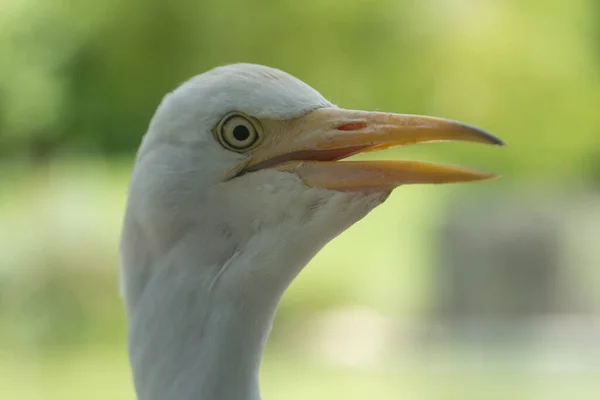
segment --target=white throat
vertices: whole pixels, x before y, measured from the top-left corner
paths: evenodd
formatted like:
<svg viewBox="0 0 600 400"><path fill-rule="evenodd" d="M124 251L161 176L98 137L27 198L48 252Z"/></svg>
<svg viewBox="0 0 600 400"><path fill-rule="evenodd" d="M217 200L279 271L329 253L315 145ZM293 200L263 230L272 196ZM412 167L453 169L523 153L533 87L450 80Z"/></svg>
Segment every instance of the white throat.
<svg viewBox="0 0 600 400"><path fill-rule="evenodd" d="M148 219L136 218L135 209L128 209L122 243L123 282L129 322L129 351L136 389L140 400L256 400L260 398L258 381L260 361L277 306L286 288L311 258L329 241L364 216L386 198L385 194L362 195L309 189L307 206L298 208L270 224L257 224L241 242L235 236L223 241L231 232L223 231L208 219L206 226L191 225L173 232L161 231L147 223ZM182 226L175 219L170 225ZM320 207L308 207L318 203ZM217 245L227 242L228 246Z"/></svg>

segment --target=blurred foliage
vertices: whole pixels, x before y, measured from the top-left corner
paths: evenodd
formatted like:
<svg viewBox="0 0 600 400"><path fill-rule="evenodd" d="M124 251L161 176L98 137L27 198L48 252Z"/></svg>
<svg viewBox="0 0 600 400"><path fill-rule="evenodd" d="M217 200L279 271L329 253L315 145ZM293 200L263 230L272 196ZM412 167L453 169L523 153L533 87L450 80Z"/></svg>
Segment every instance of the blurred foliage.
<svg viewBox="0 0 600 400"><path fill-rule="evenodd" d="M88 161L52 163L33 172L6 173L11 170L11 164L0 164L0 211L0 350L4 345L26 349L51 349L57 346L72 345L88 342L113 342L122 339L125 327L121 301L118 294L117 253L122 210L124 206L126 181L125 169L117 163L94 162Z"/></svg>
<svg viewBox="0 0 600 400"><path fill-rule="evenodd" d="M96 2L25 0L4 0L0 6L0 133L1 155L40 161L62 149L107 153L134 152L154 110L163 95L185 79L220 64L243 61L276 66L302 78L341 106L438 115L467 121L487 128L505 139L511 148L490 162L489 153L455 149L456 158L480 159L485 167L498 167L507 175L561 176L566 178L588 172L592 149L600 146L600 58L599 7L594 0L553 1L537 0L473 1L416 0L279 2L267 0L240 3L234 0L211 2L142 0Z"/></svg>

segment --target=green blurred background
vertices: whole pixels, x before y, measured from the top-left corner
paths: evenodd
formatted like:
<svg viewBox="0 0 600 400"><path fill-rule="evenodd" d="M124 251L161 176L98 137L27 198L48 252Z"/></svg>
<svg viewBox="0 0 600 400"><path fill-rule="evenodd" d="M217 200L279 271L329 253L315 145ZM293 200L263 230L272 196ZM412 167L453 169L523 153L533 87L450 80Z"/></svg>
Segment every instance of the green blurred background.
<svg viewBox="0 0 600 400"><path fill-rule="evenodd" d="M340 107L433 115L466 121L495 133L509 144L503 149L467 144L444 144L389 150L377 157L432 160L466 165L503 173L504 179L487 183L438 187L417 186L398 189L388 202L328 246L295 281L281 304L261 372L264 399L550 399L600 399L600 3L593 0L310 0L293 2L224 0L217 2L138 0L73 1L0 0L0 399L134 399L125 349L126 324L118 289L118 243L129 174L137 146L161 97L185 79L218 65L243 61L275 66L303 79Z"/></svg>

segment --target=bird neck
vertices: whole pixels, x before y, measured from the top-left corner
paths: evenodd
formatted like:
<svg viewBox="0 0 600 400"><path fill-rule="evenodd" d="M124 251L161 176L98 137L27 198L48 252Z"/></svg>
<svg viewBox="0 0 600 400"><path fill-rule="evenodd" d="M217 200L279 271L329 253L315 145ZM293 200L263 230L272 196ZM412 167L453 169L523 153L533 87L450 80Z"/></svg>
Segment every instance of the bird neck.
<svg viewBox="0 0 600 400"><path fill-rule="evenodd" d="M275 240L276 245L265 246L279 237L279 229L264 229L257 231L246 240L241 240L227 229L207 223L191 228L169 216L170 225L182 228L169 230L142 225L155 219L136 219L134 212L127 213L122 240L122 281L129 327L129 352L136 391L140 400L259 400L259 366L277 306L285 290L300 270L328 240L316 235L301 235L300 225L288 220L281 230L288 233L287 240Z"/></svg>
<svg viewBox="0 0 600 400"><path fill-rule="evenodd" d="M277 301L272 304L240 302L240 296L229 296L211 290L211 282L207 282L205 272L211 268L195 265L183 265L165 269L152 278L136 306L129 310L129 337L130 359L139 400L217 400L259 400L259 367L263 351L272 323Z"/></svg>
<svg viewBox="0 0 600 400"><path fill-rule="evenodd" d="M130 197L131 204L126 214L121 246L122 278L129 328L129 351L136 389L140 400L259 400L259 366L277 306L285 290L310 259L330 240L365 215L384 200L387 194L364 195L321 191L305 192L304 206L275 210L260 204L252 212L238 213L235 226L228 226L222 213L208 213L197 207L159 205L149 210L145 201L156 201L157 196ZM199 215L176 214L181 210L198 210Z"/></svg>

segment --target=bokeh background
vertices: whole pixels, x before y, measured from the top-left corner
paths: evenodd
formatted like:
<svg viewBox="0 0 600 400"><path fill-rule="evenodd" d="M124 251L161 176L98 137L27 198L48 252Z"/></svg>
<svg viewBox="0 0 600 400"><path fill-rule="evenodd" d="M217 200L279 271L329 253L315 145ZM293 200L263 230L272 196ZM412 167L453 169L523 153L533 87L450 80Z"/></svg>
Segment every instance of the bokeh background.
<svg viewBox="0 0 600 400"><path fill-rule="evenodd" d="M419 0L192 1L124 0L87 1L1 0L0 5L0 399L134 399L125 349L126 324L118 290L118 244L128 180L135 152L149 120L164 93L191 76L221 64L244 61L279 67L306 81L341 107L434 115L466 121L490 130L508 142L505 149L466 144L425 145L386 151L376 157L445 161L503 173L502 180L470 185L403 187L388 202L332 243L300 275L283 300L262 366L262 387L264 399L570 399L600 399L600 3L593 0Z"/></svg>

